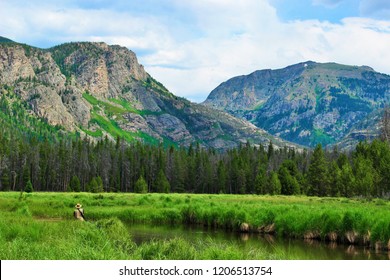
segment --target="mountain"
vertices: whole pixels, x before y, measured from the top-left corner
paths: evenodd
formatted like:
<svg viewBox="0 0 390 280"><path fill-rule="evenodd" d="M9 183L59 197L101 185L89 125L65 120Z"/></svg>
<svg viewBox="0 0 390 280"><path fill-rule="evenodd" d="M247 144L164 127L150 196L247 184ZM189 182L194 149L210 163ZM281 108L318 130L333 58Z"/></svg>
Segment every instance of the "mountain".
<svg viewBox="0 0 390 280"><path fill-rule="evenodd" d="M285 143L270 135L248 122L234 117L224 112L212 109L175 96L160 83L151 77L138 62L135 53L122 46L111 46L104 43L92 43L88 42L68 43L48 49L42 49L7 41L0 44L0 90L5 108L17 107L19 111L23 109L22 116L28 114L29 118L33 117L61 130L95 139L108 137L113 140L120 137L130 142L136 140L154 144L160 143L187 146L196 142L205 147L220 149L230 148L247 141L257 144L268 144L271 138L276 145ZM34 127L25 122L17 124L25 129ZM4 111L10 112L6 117L13 122L13 109Z"/></svg>
<svg viewBox="0 0 390 280"><path fill-rule="evenodd" d="M7 38L0 36L0 43L9 43L13 42L13 41Z"/></svg>
<svg viewBox="0 0 390 280"><path fill-rule="evenodd" d="M257 126L283 139L303 145L312 147L319 143L324 145L331 144L341 144L345 146L353 146L359 140L375 137L379 130L380 115L384 106L390 101L390 76L376 72L368 66L350 66L333 63L319 63L308 61L277 70L260 70L244 76L235 77L223 83L213 90L203 104L210 107L226 111L235 116L248 120Z"/></svg>

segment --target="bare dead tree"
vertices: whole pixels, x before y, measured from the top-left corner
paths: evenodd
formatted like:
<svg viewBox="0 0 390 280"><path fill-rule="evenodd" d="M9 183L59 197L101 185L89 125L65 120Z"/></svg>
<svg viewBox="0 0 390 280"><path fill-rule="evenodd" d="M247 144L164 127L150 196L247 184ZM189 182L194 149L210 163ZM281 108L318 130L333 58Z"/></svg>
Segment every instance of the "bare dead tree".
<svg viewBox="0 0 390 280"><path fill-rule="evenodd" d="M11 173L13 177L13 185L12 190L15 191L16 184L16 180L17 174L15 171L11 171Z"/></svg>

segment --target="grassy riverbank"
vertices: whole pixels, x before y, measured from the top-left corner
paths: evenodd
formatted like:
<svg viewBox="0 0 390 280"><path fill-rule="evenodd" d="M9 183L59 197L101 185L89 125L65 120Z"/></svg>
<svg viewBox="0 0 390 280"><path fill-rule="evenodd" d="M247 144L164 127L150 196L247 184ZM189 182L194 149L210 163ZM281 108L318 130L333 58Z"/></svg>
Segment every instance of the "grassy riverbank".
<svg viewBox="0 0 390 280"><path fill-rule="evenodd" d="M233 230L269 232L276 235L300 238L324 239L346 243L359 243L385 250L390 239L390 202L383 200L357 200L341 198L328 198L281 196L224 195L162 194L120 194L58 193L42 193L22 194L9 192L0 194L0 259L7 259L285 259L294 257L281 254L274 255L258 250L246 252L236 250L232 244L218 244L207 241L191 244L184 240L178 239L167 241L153 241L140 245L134 243L122 222L140 222L158 224L201 224L205 226L222 228L226 230ZM87 218L92 223L85 223L74 221L72 216L74 205L79 202L83 204Z"/></svg>

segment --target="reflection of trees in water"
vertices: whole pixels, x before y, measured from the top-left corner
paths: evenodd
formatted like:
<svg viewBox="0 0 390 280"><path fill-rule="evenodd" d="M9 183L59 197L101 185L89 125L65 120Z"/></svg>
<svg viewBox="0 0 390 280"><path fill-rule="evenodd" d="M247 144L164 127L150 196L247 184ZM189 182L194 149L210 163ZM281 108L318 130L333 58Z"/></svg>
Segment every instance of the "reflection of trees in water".
<svg viewBox="0 0 390 280"><path fill-rule="evenodd" d="M316 247L320 247L321 246L321 242L316 239L304 239L304 243L310 246Z"/></svg>
<svg viewBox="0 0 390 280"><path fill-rule="evenodd" d="M332 241L327 244L328 248L333 250L337 249L338 245L337 242Z"/></svg>
<svg viewBox="0 0 390 280"><path fill-rule="evenodd" d="M178 236L182 238L187 239L191 242L195 240L210 240L213 242L223 241L222 242L228 241L236 245L239 250L256 249L261 248L276 256L281 256L294 259L356 259L385 259L390 260L390 253L383 250L388 244L383 244L380 251L368 246L356 245L345 246L347 245L330 241L323 241L315 239L295 239L283 238L279 236L261 233L241 233L234 231L226 231L219 229L213 229L196 226L171 227L151 226L143 225L142 228L131 226L133 239L138 244L149 241L152 239L170 239Z"/></svg>
<svg viewBox="0 0 390 280"><path fill-rule="evenodd" d="M271 245L275 244L276 240L274 235L261 233L262 234L256 235L256 238L260 241L266 241L266 243Z"/></svg>
<svg viewBox="0 0 390 280"><path fill-rule="evenodd" d="M275 242L275 238L274 236L269 234L266 234L263 236L266 241L270 244L274 244Z"/></svg>
<svg viewBox="0 0 390 280"><path fill-rule="evenodd" d="M367 259L371 259L371 256L372 252L370 248L365 247L363 250L364 255L368 256L367 257Z"/></svg>
<svg viewBox="0 0 390 280"><path fill-rule="evenodd" d="M346 254L351 255L358 255L359 253L356 248L355 245L349 245L346 250Z"/></svg>

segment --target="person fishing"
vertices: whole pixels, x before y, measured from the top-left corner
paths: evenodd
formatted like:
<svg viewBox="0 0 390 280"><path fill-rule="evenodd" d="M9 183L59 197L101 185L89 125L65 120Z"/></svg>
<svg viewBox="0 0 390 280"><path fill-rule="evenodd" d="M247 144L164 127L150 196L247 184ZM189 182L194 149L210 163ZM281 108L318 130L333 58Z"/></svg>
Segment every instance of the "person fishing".
<svg viewBox="0 0 390 280"><path fill-rule="evenodd" d="M77 203L75 207L76 209L74 211L74 218L79 220L81 221L85 221L84 213L84 209L83 209L81 204Z"/></svg>

